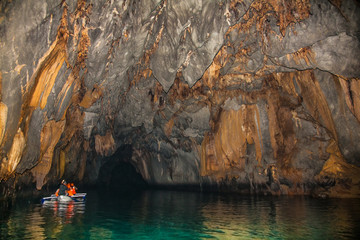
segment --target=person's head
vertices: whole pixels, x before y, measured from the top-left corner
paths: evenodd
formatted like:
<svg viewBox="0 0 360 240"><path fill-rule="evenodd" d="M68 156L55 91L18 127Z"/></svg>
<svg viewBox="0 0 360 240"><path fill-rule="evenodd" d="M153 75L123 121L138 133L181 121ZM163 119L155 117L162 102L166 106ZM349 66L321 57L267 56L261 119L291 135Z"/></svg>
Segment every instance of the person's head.
<svg viewBox="0 0 360 240"><path fill-rule="evenodd" d="M64 180L63 179L61 183L65 185L66 185L66 181Z"/></svg>
<svg viewBox="0 0 360 240"><path fill-rule="evenodd" d="M71 183L71 187L75 186L73 185L75 184Z"/></svg>

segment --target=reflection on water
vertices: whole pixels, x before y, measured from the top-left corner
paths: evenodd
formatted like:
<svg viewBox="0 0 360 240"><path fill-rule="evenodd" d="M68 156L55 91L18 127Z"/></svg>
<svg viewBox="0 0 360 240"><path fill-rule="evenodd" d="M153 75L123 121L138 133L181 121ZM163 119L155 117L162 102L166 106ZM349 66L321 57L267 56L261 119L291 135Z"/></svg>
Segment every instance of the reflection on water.
<svg viewBox="0 0 360 240"><path fill-rule="evenodd" d="M72 201L67 203L61 203L57 201L46 201L42 206L43 208L47 208L53 211L54 212L54 216L53 217L59 220L59 221L67 224L72 222L71 221L72 217L77 213L78 214L83 214L85 211L85 202L76 202Z"/></svg>
<svg viewBox="0 0 360 240"><path fill-rule="evenodd" d="M237 198L219 198L211 202L202 208L203 216L207 219L203 224L211 231L213 231L212 236L222 239L247 239L252 238L267 239L271 238L278 239L331 239L350 238L354 237L359 233L360 221L359 217L360 212L358 200L327 200L307 199L298 197L294 198L286 198L267 198L266 199L250 198L241 199Z"/></svg>
<svg viewBox="0 0 360 240"><path fill-rule="evenodd" d="M32 203L29 201L16 203L9 210L8 218L0 218L1 222L0 235L0 239L47 239L51 238L56 239L59 234L63 232L66 225L73 223L73 218L75 215L77 220L85 211L85 202L70 202L65 204L55 201L51 202L47 202L43 205L36 203ZM3 209L4 212L7 211Z"/></svg>
<svg viewBox="0 0 360 240"><path fill-rule="evenodd" d="M10 203L0 203L0 239L354 239L359 235L360 221L360 205L358 199L337 199L323 200L300 197L248 197L233 195L222 195L187 192L145 191L147 192L110 192L99 194L95 192L89 192L87 202L72 202L68 204L61 204L57 202L51 202L45 205L38 204L38 200Z"/></svg>

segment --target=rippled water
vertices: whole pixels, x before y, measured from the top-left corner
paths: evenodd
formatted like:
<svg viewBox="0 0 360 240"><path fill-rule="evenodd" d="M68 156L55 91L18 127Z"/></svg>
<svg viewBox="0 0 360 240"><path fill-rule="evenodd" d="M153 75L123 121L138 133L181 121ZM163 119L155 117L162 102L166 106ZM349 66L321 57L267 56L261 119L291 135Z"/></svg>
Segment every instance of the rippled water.
<svg viewBox="0 0 360 240"><path fill-rule="evenodd" d="M224 195L189 192L157 191L131 192L99 192L93 191L88 193L87 203L55 204L41 205L39 199L18 200L14 202L0 202L0 239L356 239L360 233L360 203L358 199L333 199L322 200L303 197L247 197L235 195Z"/></svg>

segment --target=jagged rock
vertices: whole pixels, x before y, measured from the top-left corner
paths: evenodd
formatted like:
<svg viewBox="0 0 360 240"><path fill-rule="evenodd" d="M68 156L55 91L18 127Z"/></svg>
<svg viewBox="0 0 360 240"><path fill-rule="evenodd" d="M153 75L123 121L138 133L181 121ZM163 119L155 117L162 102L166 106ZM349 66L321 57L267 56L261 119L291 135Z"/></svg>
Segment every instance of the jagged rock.
<svg viewBox="0 0 360 240"><path fill-rule="evenodd" d="M11 186L33 184L32 188L56 184L62 177L83 184L109 183L119 164L131 164L147 183L155 185L196 187L202 189L270 194L311 194L319 196L360 196L358 182L360 148L356 140L360 138L360 79L359 5L356 0L340 1L312 0L290 1L270 0L223 1L165 0L133 1L80 0L76 1L27 1L15 0L0 2L0 136L1 186L11 192Z"/></svg>

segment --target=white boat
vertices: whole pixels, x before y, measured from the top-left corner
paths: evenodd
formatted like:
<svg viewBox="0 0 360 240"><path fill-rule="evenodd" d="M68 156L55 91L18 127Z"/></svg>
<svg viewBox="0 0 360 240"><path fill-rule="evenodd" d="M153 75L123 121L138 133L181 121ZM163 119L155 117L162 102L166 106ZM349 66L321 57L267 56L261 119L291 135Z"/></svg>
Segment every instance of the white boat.
<svg viewBox="0 0 360 240"><path fill-rule="evenodd" d="M63 195L57 196L54 194L53 194L49 197L45 197L41 199L41 203L43 204L47 202L56 201L63 203L72 202L70 201L80 202L84 202L86 198L87 193L76 193L75 195L69 196Z"/></svg>
<svg viewBox="0 0 360 240"><path fill-rule="evenodd" d="M58 201L63 203L64 202L69 202L74 200L70 197L65 195L61 195L59 196L58 197Z"/></svg>

